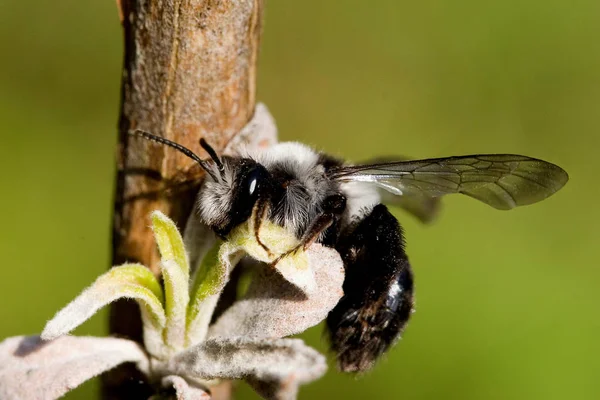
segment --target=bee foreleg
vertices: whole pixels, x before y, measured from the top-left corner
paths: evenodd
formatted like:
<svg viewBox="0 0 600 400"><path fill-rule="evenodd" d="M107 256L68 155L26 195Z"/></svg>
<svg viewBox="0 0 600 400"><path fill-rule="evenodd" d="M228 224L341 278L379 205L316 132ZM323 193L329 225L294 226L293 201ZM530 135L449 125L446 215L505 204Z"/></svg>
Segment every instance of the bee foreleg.
<svg viewBox="0 0 600 400"><path fill-rule="evenodd" d="M259 199L257 202L256 207L253 214L253 225L254 235L257 242L267 253L269 256L273 256L271 250L264 244L260 238L260 230L263 222L267 215L269 211L269 201L266 199Z"/></svg>

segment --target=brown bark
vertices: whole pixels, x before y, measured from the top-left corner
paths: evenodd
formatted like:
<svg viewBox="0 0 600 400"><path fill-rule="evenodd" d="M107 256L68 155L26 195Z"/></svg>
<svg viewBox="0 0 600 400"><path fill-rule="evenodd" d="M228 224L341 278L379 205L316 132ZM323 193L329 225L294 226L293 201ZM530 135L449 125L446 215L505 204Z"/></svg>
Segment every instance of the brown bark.
<svg viewBox="0 0 600 400"><path fill-rule="evenodd" d="M128 130L141 129L177 142L206 158L197 141L203 136L218 151L222 150L229 140L251 118L255 104L257 56L260 36L263 0L118 0L124 30L125 54L122 82L122 104L119 127L118 166L114 215L113 246L113 265L129 262L140 262L157 272L158 253L149 227L149 212L158 209L170 216L183 228L192 207L198 180L203 172L193 162L173 149L127 135ZM147 398L149 389L130 368L121 368L108 375L103 382L104 399ZM141 341L141 324L137 307L134 303L120 302L111 309L110 334Z"/></svg>

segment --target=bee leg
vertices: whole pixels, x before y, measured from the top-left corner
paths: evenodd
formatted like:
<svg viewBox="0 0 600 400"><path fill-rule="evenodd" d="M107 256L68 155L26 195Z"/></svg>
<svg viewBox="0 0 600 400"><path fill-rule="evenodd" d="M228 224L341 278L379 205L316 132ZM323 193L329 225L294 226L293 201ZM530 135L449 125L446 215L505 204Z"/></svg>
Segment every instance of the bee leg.
<svg viewBox="0 0 600 400"><path fill-rule="evenodd" d="M334 194L325 199L322 205L324 212L316 217L302 236L299 244L292 249L283 254L276 259L274 263L275 264L282 258L287 256L300 250L306 250L324 234L331 227L338 222L340 217L346 206L346 197L340 194Z"/></svg>
<svg viewBox="0 0 600 400"><path fill-rule="evenodd" d="M253 214L253 219L254 235L257 242L267 253L270 256L274 255L269 248L264 244L260 238L260 231L262 223L267 216L269 209L269 203L267 199L263 200L259 199Z"/></svg>
<svg viewBox="0 0 600 400"><path fill-rule="evenodd" d="M332 214L322 214L314 220L309 229L302 238L299 245L297 247L298 249L302 248L304 250L308 249L319 237L322 233L326 231L335 221L336 217Z"/></svg>
<svg viewBox="0 0 600 400"><path fill-rule="evenodd" d="M376 205L369 215L342 235L336 247L342 257L345 267L344 296L328 316L327 323L332 349L336 352L339 369L346 372L361 372L370 369L378 358L390 348L400 336L413 310L413 276L404 247L404 241L401 227L395 218L383 204Z"/></svg>
<svg viewBox="0 0 600 400"><path fill-rule="evenodd" d="M335 222L336 218L333 214L321 214L312 222L308 229L302 237L299 244L279 256L271 265L275 265L282 259L301 250L306 250L319 238L321 234L329 228Z"/></svg>

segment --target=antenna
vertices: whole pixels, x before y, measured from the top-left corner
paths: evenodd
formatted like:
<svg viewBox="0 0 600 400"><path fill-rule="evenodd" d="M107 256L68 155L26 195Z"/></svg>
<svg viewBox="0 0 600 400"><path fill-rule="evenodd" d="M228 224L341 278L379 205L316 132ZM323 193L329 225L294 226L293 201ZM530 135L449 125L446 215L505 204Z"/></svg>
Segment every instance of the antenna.
<svg viewBox="0 0 600 400"><path fill-rule="evenodd" d="M155 135L137 128L135 131L128 131L129 135L141 137L148 140L174 148L196 162L217 182L218 179L210 168L208 164L193 152L187 148L177 143L159 136ZM211 151L209 153L219 168L222 171L223 166L220 160L217 158L216 153L206 142L204 142ZM203 140L201 139L201 145Z"/></svg>
<svg viewBox="0 0 600 400"><path fill-rule="evenodd" d="M203 149L209 154L211 158L216 164L221 172L225 169L221 161L217 155L214 149L208 144L204 138L200 138L200 144Z"/></svg>

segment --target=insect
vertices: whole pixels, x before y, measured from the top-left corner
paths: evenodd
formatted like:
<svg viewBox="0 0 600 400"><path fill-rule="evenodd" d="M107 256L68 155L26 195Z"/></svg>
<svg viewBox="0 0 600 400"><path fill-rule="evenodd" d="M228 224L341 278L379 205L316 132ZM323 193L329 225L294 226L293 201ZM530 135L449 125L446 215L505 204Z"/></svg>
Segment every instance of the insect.
<svg viewBox="0 0 600 400"><path fill-rule="evenodd" d="M233 228L249 219L256 208L255 236L259 242L258 231L262 219L267 218L293 232L304 248L315 242L334 247L341 255L345 268L344 296L326 319L332 349L336 354L339 369L348 372L362 372L370 369L378 358L396 342L406 326L414 306L413 275L406 252L402 227L382 202L401 206L423 221L430 219L435 212L438 199L447 194L462 193L498 209L506 210L540 201L552 195L566 184L568 176L564 170L553 164L526 156L503 154L475 155L419 160L381 160L371 163L351 165L297 142L279 143L260 153L247 157L220 156L201 138L200 144L210 156L210 160L204 160L177 143L137 130L135 135L172 147L196 161L207 173L198 196L198 210L201 220L224 238Z"/></svg>

